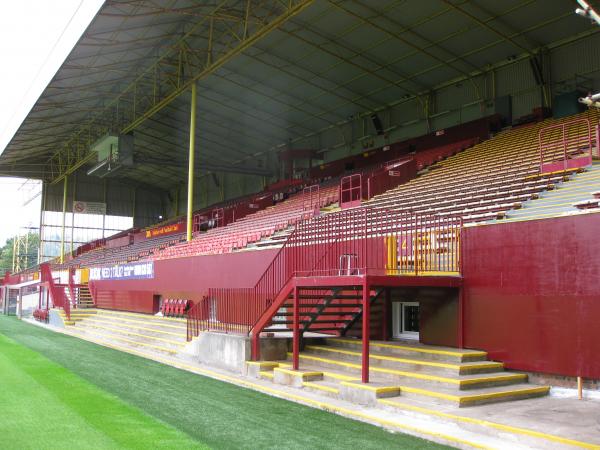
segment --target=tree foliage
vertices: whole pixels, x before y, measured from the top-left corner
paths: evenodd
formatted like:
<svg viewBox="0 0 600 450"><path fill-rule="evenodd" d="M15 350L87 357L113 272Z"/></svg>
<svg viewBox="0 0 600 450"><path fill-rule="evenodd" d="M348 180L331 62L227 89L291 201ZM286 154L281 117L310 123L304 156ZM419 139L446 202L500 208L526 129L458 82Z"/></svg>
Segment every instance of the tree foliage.
<svg viewBox="0 0 600 450"><path fill-rule="evenodd" d="M28 240L27 251L26 253L23 245L18 253L21 263L22 268L27 268L36 264L39 245L39 235L36 233L29 233ZM8 238L4 246L0 248L0 275L3 275L7 271L12 271L13 263L14 238Z"/></svg>

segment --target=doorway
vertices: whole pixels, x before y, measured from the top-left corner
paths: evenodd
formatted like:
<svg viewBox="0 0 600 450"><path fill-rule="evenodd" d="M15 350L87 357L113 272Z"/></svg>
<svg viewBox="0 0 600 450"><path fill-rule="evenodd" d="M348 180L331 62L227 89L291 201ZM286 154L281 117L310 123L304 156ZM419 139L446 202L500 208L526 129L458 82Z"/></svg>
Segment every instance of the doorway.
<svg viewBox="0 0 600 450"><path fill-rule="evenodd" d="M395 302L392 304L393 324L393 338L419 340L419 302Z"/></svg>

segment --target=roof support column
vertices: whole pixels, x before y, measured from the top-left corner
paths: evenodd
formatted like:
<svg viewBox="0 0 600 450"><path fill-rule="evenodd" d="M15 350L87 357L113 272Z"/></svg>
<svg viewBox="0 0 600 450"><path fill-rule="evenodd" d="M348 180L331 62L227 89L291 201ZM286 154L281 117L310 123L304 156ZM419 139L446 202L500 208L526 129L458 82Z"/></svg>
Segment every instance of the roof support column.
<svg viewBox="0 0 600 450"><path fill-rule="evenodd" d="M194 192L195 148L196 108L196 81L191 86L191 106L190 117L189 152L188 183L187 210L187 240L188 242L192 240Z"/></svg>
<svg viewBox="0 0 600 450"><path fill-rule="evenodd" d="M63 180L63 198L62 221L61 237L60 260L60 264L64 263L65 251L65 221L66 217L67 197L68 177L66 174Z"/></svg>

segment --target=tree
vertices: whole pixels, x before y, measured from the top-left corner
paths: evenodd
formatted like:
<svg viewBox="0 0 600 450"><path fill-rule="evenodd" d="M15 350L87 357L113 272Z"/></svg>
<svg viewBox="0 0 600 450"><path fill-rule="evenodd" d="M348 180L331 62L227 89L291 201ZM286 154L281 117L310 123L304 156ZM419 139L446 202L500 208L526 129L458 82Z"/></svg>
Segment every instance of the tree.
<svg viewBox="0 0 600 450"><path fill-rule="evenodd" d="M39 234L30 232L28 236L24 236L20 239L22 244L17 253L22 270L37 264L37 257L39 245ZM12 272L13 264L13 258L14 242L15 238L8 238L4 246L0 248L0 275L3 275L7 270ZM25 251L25 242L27 242L27 251Z"/></svg>

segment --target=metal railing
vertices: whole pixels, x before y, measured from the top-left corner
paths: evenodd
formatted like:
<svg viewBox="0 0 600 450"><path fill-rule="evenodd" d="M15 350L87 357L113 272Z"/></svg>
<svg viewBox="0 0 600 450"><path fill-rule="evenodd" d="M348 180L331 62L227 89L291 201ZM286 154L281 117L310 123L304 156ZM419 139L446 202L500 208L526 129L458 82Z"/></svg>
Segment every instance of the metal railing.
<svg viewBox="0 0 600 450"><path fill-rule="evenodd" d="M70 302L64 290L69 286L61 285L57 285L54 281L50 267L47 263L45 263L40 265L41 275L41 284L47 287L55 307L63 308L67 319L70 320Z"/></svg>
<svg viewBox="0 0 600 450"><path fill-rule="evenodd" d="M404 211L385 210L374 208L358 208L319 216L300 222L294 231L269 265L255 286L246 288L211 288L204 299L192 307L188 313L188 339L205 330L239 334L248 334L257 322L273 303L282 301L286 293L286 287L294 277L339 277L373 275L396 276L458 275L460 271L460 233L463 219L417 214Z"/></svg>
<svg viewBox="0 0 600 450"><path fill-rule="evenodd" d="M592 133L592 129L589 118L581 118L542 128L539 132L540 166L540 172L541 174L571 169L588 166L592 164L592 153L594 146L595 137Z"/></svg>

